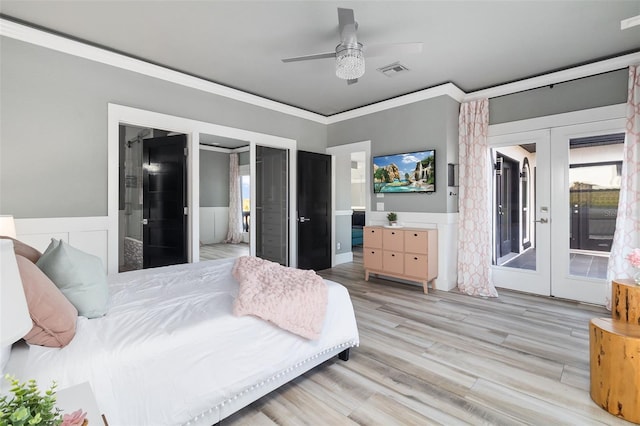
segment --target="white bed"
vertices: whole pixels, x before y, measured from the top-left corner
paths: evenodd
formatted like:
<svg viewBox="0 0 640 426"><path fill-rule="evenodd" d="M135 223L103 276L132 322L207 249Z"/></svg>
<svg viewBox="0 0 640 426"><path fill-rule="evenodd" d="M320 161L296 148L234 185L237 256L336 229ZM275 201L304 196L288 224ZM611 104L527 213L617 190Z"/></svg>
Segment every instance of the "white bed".
<svg viewBox="0 0 640 426"><path fill-rule="evenodd" d="M321 338L312 341L283 330L263 320L251 316L239 317L232 316L232 305L239 286L230 274L235 258L137 271L110 276L110 303L107 316L96 319L78 318L76 335L67 347L60 349L32 346L14 347L5 371L14 374L22 380L35 379L45 388L54 379L59 389L89 381L93 389L99 406L111 426L125 425L214 424L257 399L315 366L360 343L352 305L347 290L339 284L328 280L328 307Z"/></svg>

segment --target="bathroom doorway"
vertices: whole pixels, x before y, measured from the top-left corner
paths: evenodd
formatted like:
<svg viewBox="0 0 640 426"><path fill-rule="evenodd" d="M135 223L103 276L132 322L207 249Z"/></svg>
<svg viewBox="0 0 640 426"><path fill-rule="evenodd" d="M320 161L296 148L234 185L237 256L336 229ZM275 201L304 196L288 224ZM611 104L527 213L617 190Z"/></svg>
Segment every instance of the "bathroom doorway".
<svg viewBox="0 0 640 426"><path fill-rule="evenodd" d="M170 133L162 130L125 125L120 125L119 186L119 272L183 263L188 261L187 235L186 168L186 135Z"/></svg>

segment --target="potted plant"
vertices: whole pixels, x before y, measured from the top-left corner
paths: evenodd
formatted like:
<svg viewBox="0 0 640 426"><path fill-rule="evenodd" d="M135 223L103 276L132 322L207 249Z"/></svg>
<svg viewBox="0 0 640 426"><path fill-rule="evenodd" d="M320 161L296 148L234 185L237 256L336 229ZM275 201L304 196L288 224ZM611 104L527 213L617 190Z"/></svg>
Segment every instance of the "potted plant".
<svg viewBox="0 0 640 426"><path fill-rule="evenodd" d="M387 214L387 218L390 226L396 226L397 224L397 214L394 212L390 212Z"/></svg>
<svg viewBox="0 0 640 426"><path fill-rule="evenodd" d="M0 396L0 425L23 426L88 426L87 414L82 409L69 414L63 414L61 409L55 406L56 400L55 391L57 386L54 381L50 388L41 395L35 380L23 383L8 374L4 378L11 383L10 392L14 395L10 400L8 395Z"/></svg>
<svg viewBox="0 0 640 426"><path fill-rule="evenodd" d="M34 379L25 383L21 383L13 377L8 375L4 377L11 383L10 392L14 395L10 400L8 395L0 396L0 424L10 424L15 426L30 425L44 425L48 426L59 425L63 422L63 417L60 410L55 407L56 398L55 393L56 384L54 383L42 396Z"/></svg>

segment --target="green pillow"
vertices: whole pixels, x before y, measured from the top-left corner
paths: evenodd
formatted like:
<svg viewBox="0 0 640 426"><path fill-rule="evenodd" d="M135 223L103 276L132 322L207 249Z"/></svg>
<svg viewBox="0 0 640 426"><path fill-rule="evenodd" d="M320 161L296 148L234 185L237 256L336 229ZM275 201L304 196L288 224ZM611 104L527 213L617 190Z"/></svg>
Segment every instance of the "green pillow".
<svg viewBox="0 0 640 426"><path fill-rule="evenodd" d="M94 318L103 316L107 312L108 294L107 277L101 261L98 257L82 251L73 247L61 240L52 239L51 243L36 264L53 282L76 308L79 315L89 318Z"/></svg>

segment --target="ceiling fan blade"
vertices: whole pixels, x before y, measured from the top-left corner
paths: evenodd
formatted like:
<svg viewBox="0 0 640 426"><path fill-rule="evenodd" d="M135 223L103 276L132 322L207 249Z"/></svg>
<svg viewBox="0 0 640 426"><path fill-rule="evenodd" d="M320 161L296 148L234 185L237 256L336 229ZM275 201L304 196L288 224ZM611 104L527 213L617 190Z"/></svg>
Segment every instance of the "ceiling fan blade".
<svg viewBox="0 0 640 426"><path fill-rule="evenodd" d="M351 79L347 80L347 85L351 85L357 83L358 81L357 77L356 79Z"/></svg>
<svg viewBox="0 0 640 426"><path fill-rule="evenodd" d="M287 58L281 60L285 63L292 62L309 60L320 59L331 58L335 58L336 54L335 52L325 52L327 53L314 54L302 56Z"/></svg>
<svg viewBox="0 0 640 426"><path fill-rule="evenodd" d="M364 46L364 53L367 57L380 56L388 56L400 54L412 54L421 53L423 48L423 42L415 42L413 43L391 43L368 45Z"/></svg>
<svg viewBox="0 0 640 426"><path fill-rule="evenodd" d="M354 13L353 9L338 8L339 33L341 39L341 43L346 44L357 44L356 30L357 32L357 23L355 22Z"/></svg>

